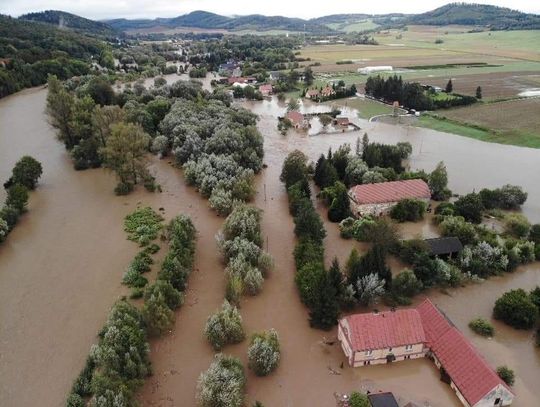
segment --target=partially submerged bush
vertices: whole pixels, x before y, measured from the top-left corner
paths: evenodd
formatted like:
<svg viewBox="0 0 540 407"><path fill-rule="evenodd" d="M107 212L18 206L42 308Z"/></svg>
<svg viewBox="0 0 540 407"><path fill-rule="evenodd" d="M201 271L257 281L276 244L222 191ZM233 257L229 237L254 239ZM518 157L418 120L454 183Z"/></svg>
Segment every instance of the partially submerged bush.
<svg viewBox="0 0 540 407"><path fill-rule="evenodd" d="M490 322L484 319L479 317L474 319L469 322L469 326L471 330L480 335L487 337L492 337L494 333L494 328Z"/></svg>
<svg viewBox="0 0 540 407"><path fill-rule="evenodd" d="M505 293L496 301L494 309L494 317L517 329L531 329L537 320L539 312L537 307L531 300L528 294L522 289L515 289Z"/></svg>
<svg viewBox="0 0 540 407"><path fill-rule="evenodd" d="M207 339L215 350L219 350L228 344L240 343L245 337L245 336L242 324L242 318L237 308L225 300L222 306L222 309L209 317L206 323L204 334Z"/></svg>
<svg viewBox="0 0 540 407"><path fill-rule="evenodd" d="M249 368L258 376L265 376L272 372L278 365L280 360L280 348L278 334L274 329L268 331L254 334L251 339L250 346L248 349Z"/></svg>
<svg viewBox="0 0 540 407"><path fill-rule="evenodd" d="M201 407L242 407L244 403L244 396L246 380L243 367L239 359L229 356L218 354L208 369L200 375L197 386L197 398L198 402Z"/></svg>
<svg viewBox="0 0 540 407"><path fill-rule="evenodd" d="M162 224L163 218L150 207L138 208L133 212L125 217L124 224L124 229L128 234L128 239L134 241L138 242L140 246L145 246L149 244L151 240L156 239L160 230L162 229Z"/></svg>
<svg viewBox="0 0 540 407"><path fill-rule="evenodd" d="M515 380L515 374L513 370L504 365L505 366L499 366L497 369L497 373L502 380L511 387L514 384Z"/></svg>

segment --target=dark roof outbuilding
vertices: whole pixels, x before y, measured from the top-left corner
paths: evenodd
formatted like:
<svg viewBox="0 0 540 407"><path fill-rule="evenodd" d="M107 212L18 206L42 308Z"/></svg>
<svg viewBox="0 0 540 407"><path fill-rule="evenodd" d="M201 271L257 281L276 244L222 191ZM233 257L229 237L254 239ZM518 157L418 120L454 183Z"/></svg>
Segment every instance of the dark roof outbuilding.
<svg viewBox="0 0 540 407"><path fill-rule="evenodd" d="M383 393L376 393L368 395L368 399L372 407L399 407L398 403L392 393L388 392Z"/></svg>
<svg viewBox="0 0 540 407"><path fill-rule="evenodd" d="M457 237L441 237L439 238L434 238L425 240L430 249L431 254L435 256L440 255L446 255L454 253L459 253L463 248L462 244Z"/></svg>

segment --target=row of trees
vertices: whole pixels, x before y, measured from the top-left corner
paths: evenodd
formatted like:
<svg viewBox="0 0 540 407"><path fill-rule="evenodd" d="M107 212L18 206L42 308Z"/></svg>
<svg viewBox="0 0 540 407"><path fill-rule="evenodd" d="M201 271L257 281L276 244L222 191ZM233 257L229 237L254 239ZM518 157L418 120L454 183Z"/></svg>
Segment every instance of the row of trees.
<svg viewBox="0 0 540 407"><path fill-rule="evenodd" d="M374 77L370 76L366 81L365 90L366 94L378 99L381 99L391 103L398 101L400 105L403 105L409 108L419 110L428 110L473 104L477 101L477 97L454 94L450 97L441 98L433 97L435 95L425 91L421 84L414 82L409 82L403 81L402 77L395 75L385 78L378 75ZM450 79L445 90L449 95L452 91L452 83Z"/></svg>
<svg viewBox="0 0 540 407"><path fill-rule="evenodd" d="M23 156L15 165L12 170L12 175L4 184L7 194L6 200L0 211L0 243L2 243L17 224L20 217L27 210L28 196L28 191L35 189L38 181L42 174L42 164L30 156Z"/></svg>
<svg viewBox="0 0 540 407"><path fill-rule="evenodd" d="M151 374L149 352L148 335L159 336L171 329L175 319L174 311L182 304L187 278L192 268L195 249L196 230L188 217L182 215L172 219L165 230L169 243L169 249L155 283L147 286L144 291L144 303L141 311L126 300L121 300L113 306L106 324L99 334L99 343L93 346L85 366L74 383L67 401L68 407L82 407L87 405L87 399L93 405L102 407L117 406L130 406L136 404L135 397L137 391L143 384L145 378Z"/></svg>
<svg viewBox="0 0 540 407"><path fill-rule="evenodd" d="M262 213L260 209L244 204L237 204L226 219L221 232L217 236L219 246L226 264L227 285L226 298L234 304L239 304L242 294L256 295L261 291L265 277L272 265L272 259L262 248L263 243L260 224Z"/></svg>
<svg viewBox="0 0 540 407"><path fill-rule="evenodd" d="M294 256L297 270L295 280L303 303L309 308L310 324L315 327L323 329L329 329L336 324L339 314L339 294L335 279L341 282L341 276L335 273L340 271L334 269L327 272L324 265L324 251L323 240L326 234L321 218L317 213L311 200L311 192L309 187L307 157L301 152L297 150L288 155L283 164L280 180L285 184L289 199L289 210L294 219L295 231L298 241L294 250Z"/></svg>

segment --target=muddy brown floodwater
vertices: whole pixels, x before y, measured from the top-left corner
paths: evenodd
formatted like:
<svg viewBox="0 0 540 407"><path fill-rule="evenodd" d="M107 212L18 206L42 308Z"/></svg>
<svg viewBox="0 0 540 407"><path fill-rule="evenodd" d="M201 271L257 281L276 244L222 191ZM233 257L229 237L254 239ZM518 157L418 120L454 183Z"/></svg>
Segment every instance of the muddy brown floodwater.
<svg viewBox="0 0 540 407"><path fill-rule="evenodd" d="M164 190L160 195L138 190L126 197L113 196L114 177L103 169L75 172L61 144L56 142L43 114L46 90L34 89L0 100L0 178L6 178L14 163L22 154L31 154L43 163L44 175L37 190L31 194L29 210L0 249L0 406L61 406L112 303L127 291L120 284L122 273L137 249L122 230L122 218L139 204L165 208L167 219L181 212L191 216L198 231L195 270L191 277L185 305L178 311L174 332L151 343L154 376L148 379L139 399L144 406L194 406L197 376L209 366L214 353L201 334L207 317L222 304L225 282L223 268L213 237L224 221L208 209L208 203L184 183L181 172L164 161L152 160L152 168ZM244 299L241 310L247 333L272 328L279 330L283 359L278 369L267 378L257 378L248 371L248 403L257 399L269 406L333 406L333 393L362 389L393 391L402 405L411 400L437 407L461 405L448 386L439 381L437 371L428 359L356 369L348 368L338 345L323 345L323 339L335 338L336 330L325 332L311 329L294 284L293 223L288 213L287 198L279 179L282 160L297 147L314 159L330 147L354 141L362 132L306 137L292 131L285 138L276 132L277 116L283 114L284 106L275 101L243 103L262 117L258 125L265 138L265 169L257 179L258 193L254 204L264 209L263 234L276 264L259 296ZM440 159L448 165L451 188L460 193L487 186L494 187L506 183L521 184L530 194L523 212L534 221L540 221L540 150L495 145L424 129L407 128L361 121L352 110L345 110L374 140L392 143L407 140L413 145L412 167L432 170ZM477 316L490 317L494 300L503 292L514 287L530 288L540 283L540 267L537 262L510 274L443 294L436 291L427 293L474 343L493 366L507 364L516 370L516 407L538 406L536 388L540 382L540 354L534 347L532 332L518 332L494 321L497 333L492 341L475 336L466 328L469 320ZM366 246L340 239L336 225L325 221L327 263L336 255L343 264L352 246L364 251ZM404 226L407 237L421 232L432 237L436 232L428 223ZM246 361L247 342L224 349ZM306 103L303 109L322 109ZM332 368L342 374L330 374ZM393 269L401 267L394 261Z"/></svg>

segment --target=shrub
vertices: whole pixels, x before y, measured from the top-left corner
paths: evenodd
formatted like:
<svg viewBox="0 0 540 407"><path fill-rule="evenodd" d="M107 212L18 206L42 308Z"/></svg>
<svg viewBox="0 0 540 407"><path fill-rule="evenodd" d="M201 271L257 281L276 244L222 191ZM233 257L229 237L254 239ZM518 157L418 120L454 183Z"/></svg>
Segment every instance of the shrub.
<svg viewBox="0 0 540 407"><path fill-rule="evenodd" d="M229 356L218 354L208 369L200 375L197 386L197 396L198 402L201 407L241 407L244 403L244 394L246 381L243 367L239 359Z"/></svg>
<svg viewBox="0 0 540 407"><path fill-rule="evenodd" d="M215 350L219 350L228 344L240 343L245 337L244 331L242 325L242 318L237 308L225 300L222 306L222 309L209 317L206 324L204 333L207 339Z"/></svg>
<svg viewBox="0 0 540 407"><path fill-rule="evenodd" d="M171 329L175 320L175 315L169 306L163 294L159 291L151 294L147 300L146 298L142 311L142 316L147 328L149 335L159 336Z"/></svg>
<svg viewBox="0 0 540 407"><path fill-rule="evenodd" d="M20 212L15 208L14 207L5 205L0 211L0 219L5 221L7 224L9 230L11 231L17 223L20 215Z"/></svg>
<svg viewBox="0 0 540 407"><path fill-rule="evenodd" d="M9 227L6 221L0 218L0 243L4 241L7 236L9 232Z"/></svg>
<svg viewBox="0 0 540 407"><path fill-rule="evenodd" d="M496 301L494 309L494 317L517 329L529 329L533 327L538 317L538 309L523 289L515 289L505 293Z"/></svg>
<svg viewBox="0 0 540 407"><path fill-rule="evenodd" d="M307 173L307 156L299 150L295 150L288 155L283 164L282 171L280 176L280 180L284 183L287 189L299 181L301 181L306 177Z"/></svg>
<svg viewBox="0 0 540 407"><path fill-rule="evenodd" d="M124 229L128 234L128 239L137 242L142 246L149 245L150 241L156 239L160 230L162 229L162 224L163 218L150 207L138 208L133 212L125 217L124 222Z"/></svg>
<svg viewBox="0 0 540 407"><path fill-rule="evenodd" d="M145 301L147 301L153 296L161 295L168 307L172 310L179 308L183 303L184 299L182 293L174 288L168 281L160 280L156 280L156 282L146 287L144 294Z"/></svg>
<svg viewBox="0 0 540 407"><path fill-rule="evenodd" d="M502 380L511 387L514 384L515 380L515 375L514 371L506 366L502 365L504 366L499 366L497 369L497 373Z"/></svg>
<svg viewBox="0 0 540 407"><path fill-rule="evenodd" d="M529 233L529 239L539 245L540 245L540 224L535 224L531 226ZM1 214L0 216L1 218Z"/></svg>
<svg viewBox="0 0 540 407"><path fill-rule="evenodd" d="M396 248L398 251L398 255L401 260L408 264L413 264L417 256L424 254L428 254L430 250L428 244L422 239L411 239L402 241L400 245Z"/></svg>
<svg viewBox="0 0 540 407"><path fill-rule="evenodd" d="M276 331L272 329L273 330L254 334L251 339L250 345L248 349L249 368L258 376L265 376L272 372L278 365L280 360L280 348L278 335Z"/></svg>
<svg viewBox="0 0 540 407"><path fill-rule="evenodd" d="M115 188L114 191L115 194L120 196L129 194L134 188L134 184L130 182L119 182Z"/></svg>
<svg viewBox="0 0 540 407"><path fill-rule="evenodd" d="M262 211L257 208L243 204L242 204L235 207L231 213L227 218L223 226L223 235L226 240L231 240L237 237L244 238L255 243L260 247L262 243L262 239L260 225Z"/></svg>
<svg viewBox="0 0 540 407"><path fill-rule="evenodd" d="M324 266L322 263L308 263L298 269L295 277L295 281L299 291L302 302L311 308L316 304L318 294L318 286L325 273Z"/></svg>
<svg viewBox="0 0 540 407"><path fill-rule="evenodd" d="M457 214L463 217L464 219L473 223L480 223L482 219L482 213L484 209L485 209L479 194L471 193L466 195L459 198L454 204Z"/></svg>
<svg viewBox="0 0 540 407"><path fill-rule="evenodd" d="M68 397L67 401L66 402L66 407L85 407L86 404L83 398L77 394L76 394L71 393Z"/></svg>
<svg viewBox="0 0 540 407"><path fill-rule="evenodd" d="M28 200L28 188L21 184L15 184L8 188L7 192L6 203L5 201L6 206L11 207L16 209L20 214L26 211L26 207Z"/></svg>
<svg viewBox="0 0 540 407"><path fill-rule="evenodd" d="M435 212L433 212L437 215L448 216L453 216L456 212L454 204L453 204L449 202L442 202L435 208Z"/></svg>
<svg viewBox="0 0 540 407"><path fill-rule="evenodd" d="M358 392L353 392L350 394L349 405L351 407L370 407L371 405L367 396Z"/></svg>
<svg viewBox="0 0 540 407"><path fill-rule="evenodd" d="M415 199L403 199L398 202L390 211L390 217L401 222L411 221L414 222L418 221L422 219L427 208L427 204L421 200Z"/></svg>
<svg viewBox="0 0 540 407"><path fill-rule="evenodd" d="M10 180L13 184L20 184L26 187L27 189L32 190L36 187L38 180L42 174L42 164L30 156L24 156L16 163L13 169L12 176Z"/></svg>
<svg viewBox="0 0 540 407"><path fill-rule="evenodd" d="M487 337L492 337L494 334L494 328L490 322L482 318L478 318L471 320L469 323L469 328L478 334Z"/></svg>
<svg viewBox="0 0 540 407"><path fill-rule="evenodd" d="M506 232L514 236L519 238L523 238L527 236L531 227L529 222L526 217L520 214L511 214L506 216L505 222L505 226Z"/></svg>
<svg viewBox="0 0 540 407"><path fill-rule="evenodd" d="M409 297L413 297L417 294L423 289L423 285L421 281L417 278L413 271L406 269L399 273L392 281L392 291L394 295L399 296Z"/></svg>
<svg viewBox="0 0 540 407"><path fill-rule="evenodd" d="M451 236L456 237L460 240L463 245L474 243L476 239L476 231L474 227L471 223L465 221L463 217L459 216L448 216L439 224L443 236Z"/></svg>

